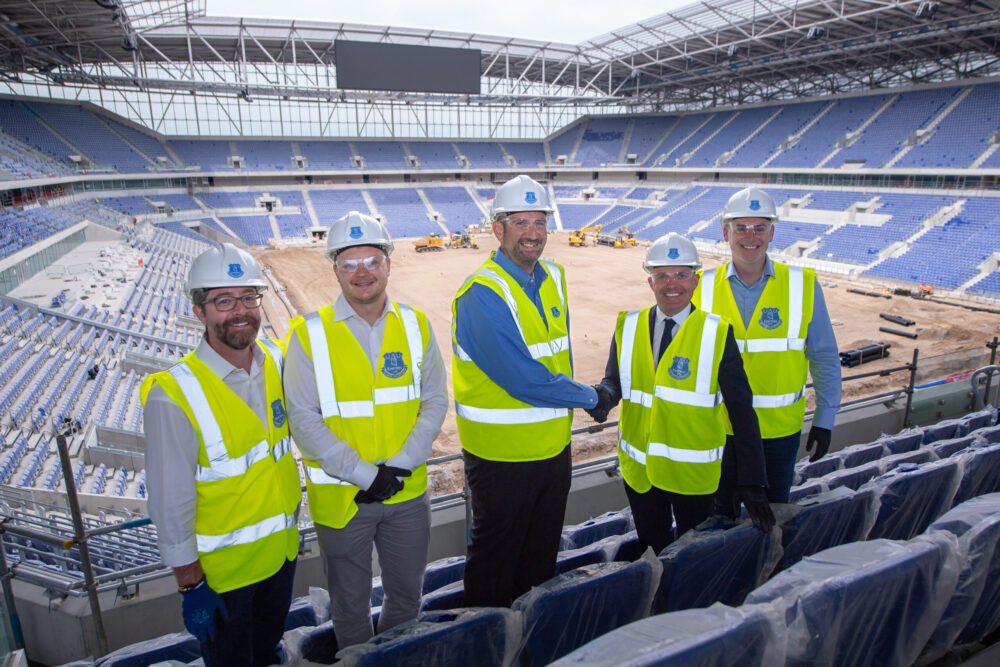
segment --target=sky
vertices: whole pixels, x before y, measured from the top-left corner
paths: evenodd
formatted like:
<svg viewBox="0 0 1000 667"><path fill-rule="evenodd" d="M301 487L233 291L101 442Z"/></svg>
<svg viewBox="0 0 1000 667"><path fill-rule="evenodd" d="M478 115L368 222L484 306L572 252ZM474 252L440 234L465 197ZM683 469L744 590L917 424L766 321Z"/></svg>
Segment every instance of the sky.
<svg viewBox="0 0 1000 667"><path fill-rule="evenodd" d="M207 14L214 16L246 16L312 20L421 28L430 28L577 44L624 26L691 4L695 0L584 0L540 2L536 0L505 0L498 2L443 0L363 0L351 2L323 0L207 0Z"/></svg>

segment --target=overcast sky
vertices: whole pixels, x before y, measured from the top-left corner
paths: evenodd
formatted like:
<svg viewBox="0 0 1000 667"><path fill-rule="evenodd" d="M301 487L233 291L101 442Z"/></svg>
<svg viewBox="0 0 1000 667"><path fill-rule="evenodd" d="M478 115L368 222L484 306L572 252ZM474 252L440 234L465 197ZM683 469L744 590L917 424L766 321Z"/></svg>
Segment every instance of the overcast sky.
<svg viewBox="0 0 1000 667"><path fill-rule="evenodd" d="M207 0L207 14L217 16L249 16L319 20L324 21L441 29L561 42L575 44L676 8L692 4L692 0L585 0L540 2L536 0L504 0L500 2L487 2L447 0L356 0L352 2L324 0Z"/></svg>

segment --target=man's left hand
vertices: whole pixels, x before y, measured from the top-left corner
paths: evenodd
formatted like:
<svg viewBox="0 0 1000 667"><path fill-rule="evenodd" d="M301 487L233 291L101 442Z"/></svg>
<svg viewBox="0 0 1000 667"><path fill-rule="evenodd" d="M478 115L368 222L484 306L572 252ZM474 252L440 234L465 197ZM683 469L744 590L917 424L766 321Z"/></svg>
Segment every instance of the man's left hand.
<svg viewBox="0 0 1000 667"><path fill-rule="evenodd" d="M809 433L806 445L806 451L812 451L815 444L815 450L810 458L810 462L815 462L827 454L831 443L832 430L816 426L812 426Z"/></svg>

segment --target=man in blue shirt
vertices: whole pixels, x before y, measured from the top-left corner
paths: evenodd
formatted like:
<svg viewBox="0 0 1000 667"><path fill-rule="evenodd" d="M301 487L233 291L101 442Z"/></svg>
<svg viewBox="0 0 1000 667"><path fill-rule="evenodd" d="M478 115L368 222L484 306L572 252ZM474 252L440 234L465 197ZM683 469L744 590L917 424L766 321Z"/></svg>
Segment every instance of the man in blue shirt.
<svg viewBox="0 0 1000 667"><path fill-rule="evenodd" d="M502 185L495 196L492 227L501 247L462 286L453 303L453 378L459 436L462 444L473 515L465 575L465 606L509 606L516 597L555 575L555 562L570 484L570 431L573 407L593 408L599 405L599 391L610 406L608 391L573 382L566 291L562 266L540 259L547 240L548 217L552 212L545 188L523 174Z"/></svg>
<svg viewBox="0 0 1000 667"><path fill-rule="evenodd" d="M768 501L787 503L800 441L805 404L806 365L813 379L816 407L806 446L815 462L829 450L835 417L841 401L841 371L837 344L821 288L812 270L776 263L766 255L778 218L773 199L759 188L746 188L731 197L722 216L725 240L731 245L732 261L705 272L694 302L707 311L721 314L732 319L754 395L753 402L760 423L768 477ZM731 498L736 485L736 462L724 454L722 475L715 505L720 512L732 507Z"/></svg>

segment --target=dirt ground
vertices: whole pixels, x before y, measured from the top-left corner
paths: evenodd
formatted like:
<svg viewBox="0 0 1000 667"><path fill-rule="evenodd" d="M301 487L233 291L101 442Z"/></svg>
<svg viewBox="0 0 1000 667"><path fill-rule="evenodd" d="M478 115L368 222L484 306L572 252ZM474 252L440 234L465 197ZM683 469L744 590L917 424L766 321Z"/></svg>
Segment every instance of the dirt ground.
<svg viewBox="0 0 1000 667"><path fill-rule="evenodd" d="M890 299L847 293L848 286L881 292L874 284L848 283L840 277L819 275L841 351L877 342L891 342L890 357L844 371L845 375L890 368L911 362L914 348L919 348L920 359L971 349L975 358L966 364L951 362L937 378L952 371L982 365L977 353L989 354L984 345L997 334L1000 316L898 296ZM602 377L618 311L645 307L654 302L641 267L645 248L569 247L565 231L550 236L544 256L560 262L566 269L570 305L573 357L576 379L592 385ZM498 244L491 235L478 237L479 249L450 249L438 252L416 253L412 241L399 240L392 255L388 293L392 299L424 309L434 330L450 379L451 357L450 330L452 297L460 286ZM322 244L312 248L290 248L260 253L261 263L270 268L274 279L284 288L288 301L298 313L306 313L336 299L340 291L331 266L322 254ZM909 377L904 372L844 383L844 400L904 387ZM614 430L574 437L574 460L579 461L614 453ZM436 493L454 490L460 485L461 463L434 466L430 481ZM453 403L434 447L435 457L459 452ZM264 300L265 311L277 335L285 336L289 314L278 297ZM917 322L915 326L904 327L880 318L879 313L895 314ZM918 333L917 341L879 331L880 326ZM593 425L586 413L578 409L574 419L574 427ZM722 262L719 258L703 257L707 269Z"/></svg>

